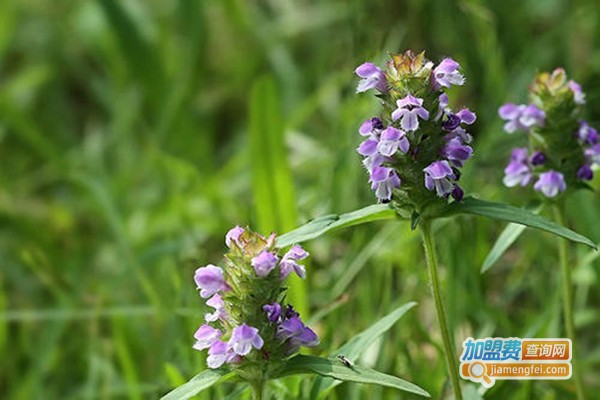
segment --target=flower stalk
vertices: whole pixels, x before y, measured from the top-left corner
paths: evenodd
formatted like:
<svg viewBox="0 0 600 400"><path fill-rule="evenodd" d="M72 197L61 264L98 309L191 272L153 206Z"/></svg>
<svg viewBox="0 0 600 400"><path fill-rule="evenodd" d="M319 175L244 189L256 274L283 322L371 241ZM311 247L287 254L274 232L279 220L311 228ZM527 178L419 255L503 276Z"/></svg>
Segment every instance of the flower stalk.
<svg viewBox="0 0 600 400"><path fill-rule="evenodd" d="M421 221L420 227L429 273L430 285L435 304L437 317L442 336L446 363L451 378L454 395L455 400L461 400L462 396L458 371L452 338L449 329L440 287L437 260L434 239L431 230L431 223L429 220Z"/></svg>
<svg viewBox="0 0 600 400"><path fill-rule="evenodd" d="M573 349L572 352L575 353L576 345L576 334L574 322L572 297L573 298L572 286L571 269L569 263L568 242L558 237L558 245L559 259L561 271L561 282L562 298L563 314L566 336L571 339ZM579 400L584 400L585 398L581 376L578 366L578 361L574 354L571 361L573 371L572 375L575 386L577 398ZM553 208L556 222L564 226L566 221L564 208L564 204L555 204Z"/></svg>

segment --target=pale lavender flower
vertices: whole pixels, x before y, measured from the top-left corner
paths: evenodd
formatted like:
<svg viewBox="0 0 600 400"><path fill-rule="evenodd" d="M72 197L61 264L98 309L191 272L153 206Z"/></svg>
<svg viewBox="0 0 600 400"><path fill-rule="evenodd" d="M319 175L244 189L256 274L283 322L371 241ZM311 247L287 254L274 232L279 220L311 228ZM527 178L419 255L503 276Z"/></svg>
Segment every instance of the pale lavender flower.
<svg viewBox="0 0 600 400"><path fill-rule="evenodd" d="M230 229L226 235L225 240L227 247L231 248L232 244L235 243L238 247L242 247L242 243L239 240L240 236L245 232L245 230L239 226L235 226L234 228Z"/></svg>
<svg viewBox="0 0 600 400"><path fill-rule="evenodd" d="M515 161L519 162L524 163L527 161L528 157L528 149L526 148L514 148L511 153L511 161Z"/></svg>
<svg viewBox="0 0 600 400"><path fill-rule="evenodd" d="M434 88L444 87L448 88L452 85L463 85L465 81L464 76L458 71L460 66L457 62L450 58L446 58L440 62L440 63L433 71L434 80L435 80Z"/></svg>
<svg viewBox="0 0 600 400"><path fill-rule="evenodd" d="M577 136L580 141L587 144L592 145L598 143L600 139L600 137L597 130L592 127L584 120L579 120L579 128L577 132Z"/></svg>
<svg viewBox="0 0 600 400"><path fill-rule="evenodd" d="M208 351L208 356L206 360L208 367L214 369L221 367L225 362L227 362L230 355L227 349L227 343L219 340L216 340L210 347Z"/></svg>
<svg viewBox="0 0 600 400"><path fill-rule="evenodd" d="M360 135L365 136L371 136L376 135L385 128L381 119L377 117L372 118L364 121L360 126L359 131Z"/></svg>
<svg viewBox="0 0 600 400"><path fill-rule="evenodd" d="M576 82L572 80L570 80L569 82L568 80L568 85L571 90L573 93L574 97L574 101L576 104L581 105L585 104L585 94L582 90L582 87Z"/></svg>
<svg viewBox="0 0 600 400"><path fill-rule="evenodd" d="M262 252L251 260L251 264L254 268L257 275L261 277L266 277L275 267L277 265L278 259L274 254L264 249Z"/></svg>
<svg viewBox="0 0 600 400"><path fill-rule="evenodd" d="M212 322L216 321L220 319L225 321L228 317L227 313L224 307L224 302L219 294L215 294L205 303L216 310L212 313L205 313L205 320L208 322Z"/></svg>
<svg viewBox="0 0 600 400"><path fill-rule="evenodd" d="M599 143L587 148L584 152L585 156L593 163L600 164L600 143Z"/></svg>
<svg viewBox="0 0 600 400"><path fill-rule="evenodd" d="M361 78L362 78L357 87L356 92L360 93L374 88L383 93L387 91L387 83L385 75L379 67L372 63L367 62L362 64L356 68L355 73Z"/></svg>
<svg viewBox="0 0 600 400"><path fill-rule="evenodd" d="M400 179L393 168L379 166L373 168L370 174L370 178L371 186L374 191L377 198L382 201L387 201L391 200L393 188L398 188L401 183Z"/></svg>
<svg viewBox="0 0 600 400"><path fill-rule="evenodd" d="M378 152L384 156L391 156L395 154L399 149L401 152L406 154L409 148L409 142L404 131L403 131L391 126L382 131L380 139L377 148Z"/></svg>
<svg viewBox="0 0 600 400"><path fill-rule="evenodd" d="M379 144L377 140L373 139L368 139L364 141L363 141L356 150L359 154L366 157L375 155L377 152L378 144Z"/></svg>
<svg viewBox="0 0 600 400"><path fill-rule="evenodd" d="M499 116L508 122L504 126L504 130L508 133L513 133L518 130L522 130L527 131L533 127L538 126L543 126L545 121L545 112L533 104L525 105L516 105L512 103L508 103L499 108Z"/></svg>
<svg viewBox="0 0 600 400"><path fill-rule="evenodd" d="M304 266L297 263L297 261L301 261L309 256L309 253L304 250L301 246L295 245L284 255L280 263L280 267L281 279L285 279L293 270L300 278L305 279L306 273Z"/></svg>
<svg viewBox="0 0 600 400"><path fill-rule="evenodd" d="M422 107L423 101L422 99L414 97L409 94L402 99L397 100L397 109L392 112L391 116L394 121L400 119L401 126L404 131L416 131L419 127L419 118L426 120L429 118L429 113L426 109Z"/></svg>
<svg viewBox="0 0 600 400"><path fill-rule="evenodd" d="M534 190L542 192L546 196L551 198L562 192L566 191L566 186L563 174L559 172L552 170L548 171L540 174L538 181L534 185Z"/></svg>
<svg viewBox="0 0 600 400"><path fill-rule="evenodd" d="M462 167L464 162L468 160L472 156L473 150L470 146L466 145L457 137L456 137L449 140L444 147L442 151L443 156L449 160L454 165L458 167Z"/></svg>
<svg viewBox="0 0 600 400"><path fill-rule="evenodd" d="M223 277L223 270L219 267L210 264L204 267L198 268L195 272L194 279L200 292L200 296L203 298L207 298L220 291L229 289Z"/></svg>
<svg viewBox="0 0 600 400"><path fill-rule="evenodd" d="M258 329L245 324L243 324L233 329L231 337L226 348L233 350L234 353L241 356L247 355L253 347L257 349L261 349L264 343L264 342L259 333Z"/></svg>
<svg viewBox="0 0 600 400"><path fill-rule="evenodd" d="M206 324L204 324L198 328L194 335L196 342L192 347L197 350L202 350L208 348L216 341L220 338L222 334L221 331Z"/></svg>
<svg viewBox="0 0 600 400"><path fill-rule="evenodd" d="M272 322L278 322L280 319L282 312L282 308L280 304L276 302L272 304L267 304L263 306L263 310L267 315L268 320Z"/></svg>
<svg viewBox="0 0 600 400"><path fill-rule="evenodd" d="M580 180L592 180L593 178L593 172L590 166L586 164L585 164L579 168L577 172L577 178Z"/></svg>
<svg viewBox="0 0 600 400"><path fill-rule="evenodd" d="M455 114L460 118L461 123L463 123L469 125L473 124L476 120L477 119L476 114L467 108L464 108Z"/></svg>
<svg viewBox="0 0 600 400"><path fill-rule="evenodd" d="M307 347L313 347L319 344L318 336L308 327L304 325L304 324L298 316L294 316L284 320L279 326L277 330L277 338L281 340L290 340L296 342L301 345Z"/></svg>
<svg viewBox="0 0 600 400"><path fill-rule="evenodd" d="M513 187L517 185L526 186L531 180L533 176L530 167L526 163L515 161L510 161L504 171L505 175L503 179L503 183L508 187Z"/></svg>
<svg viewBox="0 0 600 400"><path fill-rule="evenodd" d="M445 115L452 113L448 106L449 105L449 101L448 97L446 93L442 93L439 97L438 100L439 104L438 106L438 110L435 118L436 122L438 120Z"/></svg>
<svg viewBox="0 0 600 400"><path fill-rule="evenodd" d="M451 180L456 178L456 177L447 160L433 162L423 170L425 173L425 187L430 191L435 189L438 196L443 197L451 193L454 188L454 185Z"/></svg>

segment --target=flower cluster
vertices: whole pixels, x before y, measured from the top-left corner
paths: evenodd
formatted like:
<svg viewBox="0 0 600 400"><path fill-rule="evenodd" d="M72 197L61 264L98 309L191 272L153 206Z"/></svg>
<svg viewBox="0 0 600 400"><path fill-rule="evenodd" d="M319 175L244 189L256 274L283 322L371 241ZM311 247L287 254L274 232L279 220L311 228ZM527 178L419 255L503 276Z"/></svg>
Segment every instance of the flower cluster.
<svg viewBox="0 0 600 400"><path fill-rule="evenodd" d="M204 315L205 323L199 327L194 336L196 341L193 347L200 351L208 349L207 365L211 368L218 368L227 363L236 369L241 377L249 380L258 375L268 374L270 369L277 367L278 363L299 350L300 346L313 347L320 343L317 335L304 324L292 306L284 304L285 290L284 279L293 272L302 278L306 276L305 268L300 262L310 256L302 247L295 245L281 257L275 250L275 234L266 238L247 229L236 226L227 233L225 241L229 250L225 257L226 265L224 269L211 264L197 269L194 278L202 298L207 299L205 304L215 311Z"/></svg>
<svg viewBox="0 0 600 400"><path fill-rule="evenodd" d="M383 108L381 115L366 120L359 128L359 133L365 138L356 151L364 157L363 163L369 174L369 181L378 199L383 202L393 201L397 206L422 213L427 205L452 197L459 202L463 196L463 191L459 185L460 169L474 152L470 144L473 137L464 129L475 122L476 115L465 107L456 113L451 109L445 90L453 85L463 85L465 81L458 63L447 57L436 66L425 58L424 53L415 54L408 50L405 54L393 56L383 69L371 63L363 63L354 71L361 79L356 92L375 90Z"/></svg>
<svg viewBox="0 0 600 400"><path fill-rule="evenodd" d="M509 187L533 185L533 189L552 199L570 187L576 188L582 185L582 181L590 181L593 177L592 165L600 163L600 137L597 131L581 118L581 107L585 102L585 96L579 84L572 80L568 80L563 69L559 68L550 73L539 73L530 89L530 103L521 105L509 103L499 108L499 115L505 122L504 129L507 133L524 132L528 140L528 147L521 147L513 149L509 163L505 169L504 184Z"/></svg>

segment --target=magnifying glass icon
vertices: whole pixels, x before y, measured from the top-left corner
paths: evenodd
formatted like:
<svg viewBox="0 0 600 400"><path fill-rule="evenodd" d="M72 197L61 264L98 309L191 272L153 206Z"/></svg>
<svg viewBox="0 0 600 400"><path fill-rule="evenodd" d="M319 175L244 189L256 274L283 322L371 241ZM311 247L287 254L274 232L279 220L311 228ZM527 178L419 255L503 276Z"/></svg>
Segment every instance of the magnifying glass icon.
<svg viewBox="0 0 600 400"><path fill-rule="evenodd" d="M484 363L479 361L475 361L470 364L468 369L469 375L473 378L478 380L482 379L489 385L493 384L491 380L487 374L487 367Z"/></svg>

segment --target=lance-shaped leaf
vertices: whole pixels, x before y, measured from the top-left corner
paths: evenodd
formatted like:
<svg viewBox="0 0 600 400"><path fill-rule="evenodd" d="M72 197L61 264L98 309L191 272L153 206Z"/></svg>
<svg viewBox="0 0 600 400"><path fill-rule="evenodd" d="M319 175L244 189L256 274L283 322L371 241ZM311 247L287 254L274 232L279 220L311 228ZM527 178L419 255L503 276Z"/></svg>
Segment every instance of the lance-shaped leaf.
<svg viewBox="0 0 600 400"><path fill-rule="evenodd" d="M510 222L501 233L488 254L481 268L481 273L485 272L494 265L523 232L527 226ZM525 208L538 215L542 208L542 204L538 204Z"/></svg>
<svg viewBox="0 0 600 400"><path fill-rule="evenodd" d="M588 238L569 229L524 209L504 204L486 201L473 198L465 198L460 202L454 203L444 217L463 213L483 216L498 220L520 224L545 231L575 242L585 244L597 250L597 245Z"/></svg>
<svg viewBox="0 0 600 400"><path fill-rule="evenodd" d="M204 390L209 388L218 382L227 380L234 375L234 374L225 370L215 369L209 369L200 373L184 384L176 388L161 398L161 400L186 400L194 396Z"/></svg>
<svg viewBox="0 0 600 400"><path fill-rule="evenodd" d="M347 365L340 360L303 355L298 355L287 361L279 377L284 376L300 374L316 374L342 381L372 384L394 388L426 397L430 397L429 393L418 386L400 378L357 365Z"/></svg>
<svg viewBox="0 0 600 400"><path fill-rule="evenodd" d="M378 220L389 219L394 219L398 217L393 209L386 204L380 204L364 207L364 208L340 215L332 214L317 218L296 229L278 237L276 243L277 247L283 247L313 239L333 230Z"/></svg>
<svg viewBox="0 0 600 400"><path fill-rule="evenodd" d="M415 302L410 302L400 307L399 307L351 339L332 354L336 355L342 355L352 362L356 361L361 354L383 334L389 330L404 314L418 304ZM316 379L311 391L311 398L315 399L326 394L331 389L341 382L332 379L320 377Z"/></svg>

